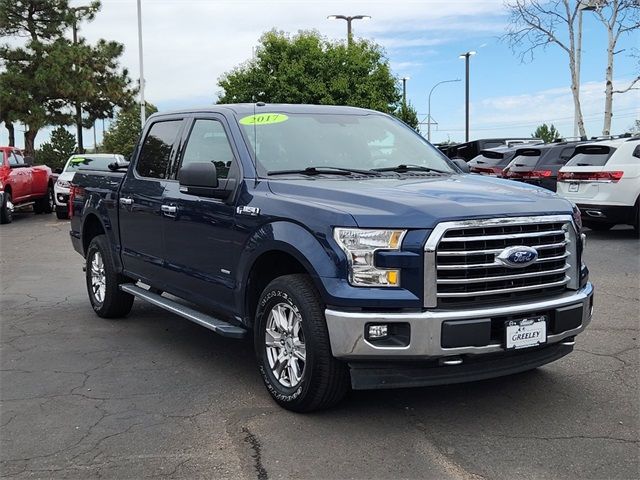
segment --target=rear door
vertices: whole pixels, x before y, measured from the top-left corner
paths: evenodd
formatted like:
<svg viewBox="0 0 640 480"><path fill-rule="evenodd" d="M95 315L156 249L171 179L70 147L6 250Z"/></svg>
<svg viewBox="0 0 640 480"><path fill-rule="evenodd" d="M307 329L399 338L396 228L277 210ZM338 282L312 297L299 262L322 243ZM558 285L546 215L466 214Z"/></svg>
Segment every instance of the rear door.
<svg viewBox="0 0 640 480"><path fill-rule="evenodd" d="M147 130L134 167L127 172L120 191L119 220L121 248L121 255L125 271L133 277L142 280L146 283L160 288L164 285L163 232L163 218L161 212L163 196L168 184L172 182L168 179L170 163L176 152L176 140L180 138L183 122L182 118L159 119L151 124Z"/></svg>
<svg viewBox="0 0 640 480"><path fill-rule="evenodd" d="M26 201L31 193L30 182L30 175L29 168L25 165L23 155L16 155L16 151L8 151L8 163L11 168L9 178L9 182L12 188L12 195L14 203Z"/></svg>
<svg viewBox="0 0 640 480"><path fill-rule="evenodd" d="M170 279L172 293L222 312L231 313L235 273L243 244L247 235L246 231L237 229L235 223L235 203L232 197L224 200L189 194L181 192L177 181L168 185L164 193L165 256L167 260L167 274ZM186 144L182 147L175 170L176 179L181 167L191 162L213 162L216 166L219 183L232 178L239 183L242 176L237 155L226 120L221 114L202 114L192 119L186 130Z"/></svg>

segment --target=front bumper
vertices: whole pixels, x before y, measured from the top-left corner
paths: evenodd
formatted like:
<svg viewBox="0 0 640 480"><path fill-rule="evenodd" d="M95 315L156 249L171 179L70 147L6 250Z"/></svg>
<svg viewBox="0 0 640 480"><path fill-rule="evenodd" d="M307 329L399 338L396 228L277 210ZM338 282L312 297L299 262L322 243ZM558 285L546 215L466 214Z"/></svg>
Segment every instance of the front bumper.
<svg viewBox="0 0 640 480"><path fill-rule="evenodd" d="M57 187L57 185L54 189L54 195L56 206L68 208L68 205L70 190L65 188Z"/></svg>
<svg viewBox="0 0 640 480"><path fill-rule="evenodd" d="M429 360L438 358L501 353L505 352L504 341L493 339L486 345L469 345L449 348L443 346L443 323L454 321L467 321L471 324L489 319L498 323L509 317L524 318L536 315L547 314L553 324L548 327L547 347L582 332L590 322L593 308L593 285L589 283L577 291L570 291L555 298L494 307L488 307L473 309L441 310L429 310L421 312L402 313L352 312L327 309L325 313L333 356L347 360ZM375 345L365 338L365 327L371 324L409 324L409 339L405 346ZM577 322L564 322L564 316L574 315L579 308L581 317ZM562 331L562 325L575 325L579 325Z"/></svg>

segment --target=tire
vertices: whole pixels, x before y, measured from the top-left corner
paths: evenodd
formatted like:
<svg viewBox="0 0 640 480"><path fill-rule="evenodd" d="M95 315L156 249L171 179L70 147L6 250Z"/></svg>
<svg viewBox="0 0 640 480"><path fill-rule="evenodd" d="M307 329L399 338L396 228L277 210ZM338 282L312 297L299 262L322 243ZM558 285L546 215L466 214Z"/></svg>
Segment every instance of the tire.
<svg viewBox="0 0 640 480"><path fill-rule="evenodd" d="M12 222L13 216L13 206L11 192L9 191L5 191L4 200L0 208L0 224L7 224Z"/></svg>
<svg viewBox="0 0 640 480"><path fill-rule="evenodd" d="M588 222L583 225L595 231L607 231L611 229L615 224L611 223L604 223L596 222L590 223L592 222Z"/></svg>
<svg viewBox="0 0 640 480"><path fill-rule="evenodd" d="M264 290L259 300L254 327L254 343L259 370L269 392L277 403L286 409L297 412L307 412L328 408L338 403L348 391L350 383L347 366L332 356L328 332L324 315L324 306L316 289L308 275L295 274L280 277L272 281ZM267 345L267 330L269 330L269 345Z"/></svg>
<svg viewBox="0 0 640 480"><path fill-rule="evenodd" d="M69 215L67 207L60 207L56 206L55 212L58 219L63 220L67 220Z"/></svg>
<svg viewBox="0 0 640 480"><path fill-rule="evenodd" d="M47 188L46 195L38 199L34 204L34 211L36 214L45 213L49 214L53 212L55 206L54 197L54 191L53 187L50 183Z"/></svg>
<svg viewBox="0 0 640 480"><path fill-rule="evenodd" d="M635 221L634 225L633 225L636 236L640 237L640 197L636 200L635 211Z"/></svg>
<svg viewBox="0 0 640 480"><path fill-rule="evenodd" d="M91 304L96 314L103 318L113 318L124 317L130 312L134 300L133 296L120 290L118 285L132 281L117 272L111 251L106 236L102 234L93 238L87 251L86 260L86 285Z"/></svg>

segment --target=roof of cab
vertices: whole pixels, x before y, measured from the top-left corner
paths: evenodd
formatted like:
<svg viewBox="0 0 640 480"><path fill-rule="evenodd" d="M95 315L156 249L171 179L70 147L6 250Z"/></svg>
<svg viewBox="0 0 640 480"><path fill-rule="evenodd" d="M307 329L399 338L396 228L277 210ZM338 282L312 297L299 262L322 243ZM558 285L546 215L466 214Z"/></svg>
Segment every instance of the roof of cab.
<svg viewBox="0 0 640 480"><path fill-rule="evenodd" d="M298 114L304 113L327 114L350 114L354 115L383 114L382 112L357 107L330 105L290 104L274 104L257 102L259 103L220 104L202 108L174 110L174 111L154 113L150 118L154 118L159 116L200 113L216 113L231 112L237 116L257 114L264 112L272 112Z"/></svg>

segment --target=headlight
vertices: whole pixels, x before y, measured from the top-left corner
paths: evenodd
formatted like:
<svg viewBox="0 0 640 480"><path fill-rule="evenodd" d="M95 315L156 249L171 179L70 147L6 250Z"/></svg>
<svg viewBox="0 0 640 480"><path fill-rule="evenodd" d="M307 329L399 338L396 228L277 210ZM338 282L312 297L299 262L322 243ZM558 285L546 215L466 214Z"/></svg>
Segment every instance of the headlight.
<svg viewBox="0 0 640 480"><path fill-rule="evenodd" d="M56 185L61 188L70 188L71 184L69 181L59 179L58 181L57 179Z"/></svg>
<svg viewBox="0 0 640 480"><path fill-rule="evenodd" d="M376 250L399 250L406 230L386 230L339 228L334 228L334 238L346 255L349 266L349 283L354 286L371 286L394 287L400 285L400 271L396 269L382 269L375 267L374 258Z"/></svg>

